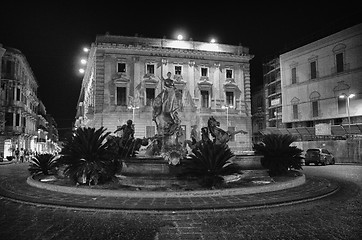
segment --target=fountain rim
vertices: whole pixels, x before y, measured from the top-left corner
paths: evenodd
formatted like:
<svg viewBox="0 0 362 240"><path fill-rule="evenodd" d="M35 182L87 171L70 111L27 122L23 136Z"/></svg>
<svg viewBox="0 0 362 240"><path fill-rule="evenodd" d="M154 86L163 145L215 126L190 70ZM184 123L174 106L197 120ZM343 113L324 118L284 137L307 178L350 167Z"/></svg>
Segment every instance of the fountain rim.
<svg viewBox="0 0 362 240"><path fill-rule="evenodd" d="M52 191L71 194L83 195L92 196L115 197L138 197L136 198L145 197L161 198L170 197L182 198L199 197L226 196L233 195L241 195L261 193L282 190L299 186L306 182L306 176L302 173L301 175L294 178L290 180L283 182L276 182L265 185L248 187L243 187L223 189L204 190L186 191L148 191L144 190L140 191L118 190L102 189L94 189L65 186L58 185L54 184L50 184L38 181L34 179L34 175L29 176L26 181L30 186Z"/></svg>

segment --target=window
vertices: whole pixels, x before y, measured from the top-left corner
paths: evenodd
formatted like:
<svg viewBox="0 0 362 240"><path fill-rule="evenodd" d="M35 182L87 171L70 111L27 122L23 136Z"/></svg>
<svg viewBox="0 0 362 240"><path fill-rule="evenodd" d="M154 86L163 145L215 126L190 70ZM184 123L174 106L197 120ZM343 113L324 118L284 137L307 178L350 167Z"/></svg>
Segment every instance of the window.
<svg viewBox="0 0 362 240"><path fill-rule="evenodd" d="M208 76L208 68L202 67L201 70L201 76L206 77Z"/></svg>
<svg viewBox="0 0 362 240"><path fill-rule="evenodd" d="M298 119L298 106L299 105L295 104L293 106L293 119Z"/></svg>
<svg viewBox="0 0 362 240"><path fill-rule="evenodd" d="M155 136L155 126L146 126L146 138L152 137Z"/></svg>
<svg viewBox="0 0 362 240"><path fill-rule="evenodd" d="M333 124L336 125L341 125L343 121L343 119L341 118L337 118L333 120Z"/></svg>
<svg viewBox="0 0 362 240"><path fill-rule="evenodd" d="M126 71L126 64L124 63L119 62L118 64L117 62L117 72L120 73L125 73Z"/></svg>
<svg viewBox="0 0 362 240"><path fill-rule="evenodd" d="M21 92L20 88L16 88L16 101L21 101Z"/></svg>
<svg viewBox="0 0 362 240"><path fill-rule="evenodd" d="M201 107L204 108L209 108L209 92L207 91L201 91Z"/></svg>
<svg viewBox="0 0 362 240"><path fill-rule="evenodd" d="M15 62L11 61L7 61L6 63L5 74L8 76L6 77L13 78L14 78L15 72Z"/></svg>
<svg viewBox="0 0 362 240"><path fill-rule="evenodd" d="M147 74L154 74L155 67L154 64L147 64L146 67Z"/></svg>
<svg viewBox="0 0 362 240"><path fill-rule="evenodd" d="M343 55L343 53L340 53L336 54L336 69L337 73L343 72L344 70Z"/></svg>
<svg viewBox="0 0 362 240"><path fill-rule="evenodd" d="M268 89L269 92L267 93L270 95L276 93L276 84L273 84L269 86Z"/></svg>
<svg viewBox="0 0 362 240"><path fill-rule="evenodd" d="M345 98L339 98L338 96L337 100L338 98L338 114L341 114L346 113L346 107L347 103L346 105L347 101L346 103L347 99Z"/></svg>
<svg viewBox="0 0 362 240"><path fill-rule="evenodd" d="M233 78L233 73L232 69L226 69L226 78L228 79Z"/></svg>
<svg viewBox="0 0 362 240"><path fill-rule="evenodd" d="M15 118L16 116L16 120L15 124L16 126L20 126L20 114L16 113Z"/></svg>
<svg viewBox="0 0 362 240"><path fill-rule="evenodd" d="M126 106L127 105L126 98L126 87L117 87L116 98L116 105L122 106Z"/></svg>
<svg viewBox="0 0 362 240"><path fill-rule="evenodd" d="M155 97L155 89L153 88L146 88L146 106L151 106L153 101Z"/></svg>
<svg viewBox="0 0 362 240"><path fill-rule="evenodd" d="M307 121L306 123L306 127L314 127L314 122L312 121Z"/></svg>
<svg viewBox="0 0 362 240"><path fill-rule="evenodd" d="M226 104L229 106L233 106L234 104L233 105L234 101L234 93L232 92L226 92Z"/></svg>
<svg viewBox="0 0 362 240"><path fill-rule="evenodd" d="M269 127L276 127L276 120L272 120L270 121L269 122Z"/></svg>
<svg viewBox="0 0 362 240"><path fill-rule="evenodd" d="M13 113L11 112L6 112L5 115L5 126L11 126L12 128L13 124Z"/></svg>
<svg viewBox="0 0 362 240"><path fill-rule="evenodd" d="M314 62L310 62L310 69L311 79L315 79L317 76L316 61L312 61Z"/></svg>
<svg viewBox="0 0 362 240"><path fill-rule="evenodd" d="M181 134L180 135L178 139L178 141L181 145L185 142L186 138L186 125L180 125L180 129L179 130Z"/></svg>
<svg viewBox="0 0 362 240"><path fill-rule="evenodd" d="M312 101L312 116L314 117L318 117L318 110L319 112L318 105L318 101Z"/></svg>
<svg viewBox="0 0 362 240"><path fill-rule="evenodd" d="M175 66L175 75L181 75L182 67L180 66Z"/></svg>
<svg viewBox="0 0 362 240"><path fill-rule="evenodd" d="M117 131L116 135L117 133L117 137L122 137L123 133L123 130L119 130L121 131ZM117 129L119 129L123 126L117 126L116 130Z"/></svg>
<svg viewBox="0 0 362 240"><path fill-rule="evenodd" d="M235 127L228 127L228 132L232 133L235 132ZM232 142L236 141L235 140L235 134L232 134L230 140Z"/></svg>
<svg viewBox="0 0 362 240"><path fill-rule="evenodd" d="M22 126L25 127L26 127L26 118L24 117L22 117Z"/></svg>
<svg viewBox="0 0 362 240"><path fill-rule="evenodd" d="M295 84L297 82L296 77L296 69L294 66L291 70L292 78L292 84Z"/></svg>

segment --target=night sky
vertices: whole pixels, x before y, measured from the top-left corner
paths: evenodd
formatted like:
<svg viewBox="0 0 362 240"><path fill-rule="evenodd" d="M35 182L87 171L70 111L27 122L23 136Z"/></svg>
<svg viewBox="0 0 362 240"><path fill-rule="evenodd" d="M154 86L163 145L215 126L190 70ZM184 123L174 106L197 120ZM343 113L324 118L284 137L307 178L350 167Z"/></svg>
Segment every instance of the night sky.
<svg viewBox="0 0 362 240"><path fill-rule="evenodd" d="M81 85L82 77L78 72L80 66L79 61L83 54L82 48L94 42L97 34L104 34L108 32L112 35L133 36L137 34L142 37L161 38L165 36L170 39L175 38L176 31L182 31L186 39L191 38L196 41L209 41L212 36L220 43L245 46L250 48L250 53L256 56L251 62L251 80L253 89L262 83L262 60L316 40L361 22L362 13L359 6L343 2L337 3L330 2L324 6L317 6L315 2L303 2L304 6L298 1L273 4L267 4L263 1L253 1L253 4L240 2L236 5L207 1L206 4L181 1L176 2L152 1L145 2L133 1L137 4L123 3L126 1L106 2L90 2L76 3L64 1L36 4L26 4L15 1L9 1L1 4L0 17L0 43L5 46L19 49L27 59L39 84L38 95L45 105L47 112L55 118L61 134L66 130L70 130L75 117L76 107Z"/></svg>

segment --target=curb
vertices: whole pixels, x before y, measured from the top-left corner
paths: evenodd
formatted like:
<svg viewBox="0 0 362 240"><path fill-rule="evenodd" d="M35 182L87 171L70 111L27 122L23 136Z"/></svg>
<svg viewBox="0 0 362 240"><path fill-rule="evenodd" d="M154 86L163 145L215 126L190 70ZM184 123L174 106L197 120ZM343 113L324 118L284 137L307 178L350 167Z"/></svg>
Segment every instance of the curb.
<svg viewBox="0 0 362 240"><path fill-rule="evenodd" d="M4 162L0 162L0 166L3 165L7 165L12 164L15 162L13 161L2 161Z"/></svg>
<svg viewBox="0 0 362 240"><path fill-rule="evenodd" d="M245 187L226 189L208 190L171 192L139 191L132 191L122 190L122 191L103 189L90 189L75 187L62 186L51 184L44 183L36 180L34 180L33 176L29 176L26 181L30 186L42 189L47 190L69 194L85 195L90 196L115 197L128 197L145 198L149 197L154 198L165 198L169 197L184 198L201 197L220 196L241 195L270 192L292 188L299 186L307 182L304 174L292 180L284 182L275 182L267 185L251 187Z"/></svg>

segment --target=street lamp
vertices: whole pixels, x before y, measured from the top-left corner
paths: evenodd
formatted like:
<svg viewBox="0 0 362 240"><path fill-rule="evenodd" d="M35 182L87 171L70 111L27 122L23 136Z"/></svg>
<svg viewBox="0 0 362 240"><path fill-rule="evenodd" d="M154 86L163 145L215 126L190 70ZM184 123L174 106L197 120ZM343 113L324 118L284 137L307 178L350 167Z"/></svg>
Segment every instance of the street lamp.
<svg viewBox="0 0 362 240"><path fill-rule="evenodd" d="M132 109L132 121L134 125L134 119L135 109L139 109L139 107L138 106L134 106L130 105L132 106L128 106L128 109Z"/></svg>
<svg viewBox="0 0 362 240"><path fill-rule="evenodd" d="M227 128L229 126L228 115L228 110L234 107L231 105L225 105L221 107L223 108L221 109L226 109L227 122L226 120L227 124Z"/></svg>
<svg viewBox="0 0 362 240"><path fill-rule="evenodd" d="M353 94L346 95L348 94L343 94L338 97L342 99L346 98L347 102L347 112L348 120L349 134L351 134L351 129L350 114L350 98L352 98L356 95L352 93Z"/></svg>

